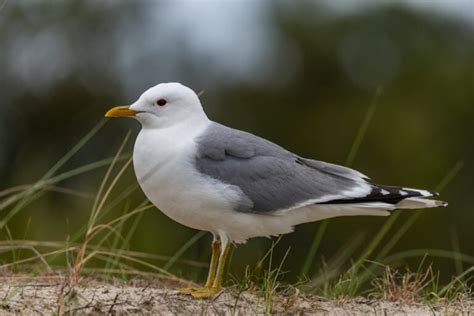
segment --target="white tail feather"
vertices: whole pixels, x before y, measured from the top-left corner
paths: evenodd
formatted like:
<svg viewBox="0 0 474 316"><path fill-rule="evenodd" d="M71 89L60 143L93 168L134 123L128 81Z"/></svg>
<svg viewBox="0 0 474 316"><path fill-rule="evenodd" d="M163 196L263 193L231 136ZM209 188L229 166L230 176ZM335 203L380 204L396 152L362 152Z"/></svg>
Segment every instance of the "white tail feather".
<svg viewBox="0 0 474 316"><path fill-rule="evenodd" d="M443 201L433 200L416 197L411 197L413 198L407 198L403 200L396 204L396 208L399 209L415 209L428 208L439 207L443 206L444 207L448 205L448 203Z"/></svg>

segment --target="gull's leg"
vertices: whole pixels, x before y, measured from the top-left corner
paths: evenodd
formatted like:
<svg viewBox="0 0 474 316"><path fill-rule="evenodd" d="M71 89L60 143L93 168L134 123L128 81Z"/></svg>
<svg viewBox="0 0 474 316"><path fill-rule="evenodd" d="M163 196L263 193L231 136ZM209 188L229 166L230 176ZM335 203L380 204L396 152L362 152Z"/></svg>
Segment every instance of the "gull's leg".
<svg viewBox="0 0 474 316"><path fill-rule="evenodd" d="M204 287L209 288L213 286L216 275L216 270L218 267L219 260L221 253L221 243L219 239L215 238L214 239L212 245L212 254L208 275L208 277Z"/></svg>
<svg viewBox="0 0 474 316"><path fill-rule="evenodd" d="M214 234L214 238L212 244L212 254L207 280L204 286L204 288L182 288L177 290L183 294L192 294L193 292L203 290L207 288L211 288L213 286L217 268L221 252L221 243L219 239Z"/></svg>
<svg viewBox="0 0 474 316"><path fill-rule="evenodd" d="M217 289L217 291L221 289L224 278L224 275L225 269L229 256L232 246L229 242L224 248L222 254L221 258L220 258L216 273L216 276L212 287Z"/></svg>
<svg viewBox="0 0 474 316"><path fill-rule="evenodd" d="M213 283L211 287L206 287L202 289L198 290L192 292L191 295L196 298L208 298L218 294L221 289L223 281L225 268L230 252L231 248L231 244L226 240L222 240L220 257L217 265L217 269L215 273L215 277Z"/></svg>

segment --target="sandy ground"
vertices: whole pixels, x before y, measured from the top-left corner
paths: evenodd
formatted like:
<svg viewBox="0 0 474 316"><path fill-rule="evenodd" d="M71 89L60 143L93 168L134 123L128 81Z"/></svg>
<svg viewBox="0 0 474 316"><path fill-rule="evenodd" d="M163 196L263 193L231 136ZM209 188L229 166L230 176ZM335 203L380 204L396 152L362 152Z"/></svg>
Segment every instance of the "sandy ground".
<svg viewBox="0 0 474 316"><path fill-rule="evenodd" d="M5 277L1 279L0 292L0 314L98 314L154 314L167 315L186 314L215 315L246 315L265 314L271 306L271 313L286 314L346 315L474 315L474 299L461 303L443 304L432 306L421 304L405 304L398 302L393 302L370 300L362 298L336 302L313 296L306 296L298 293L274 296L271 304L266 304L264 298L254 294L244 292L238 295L235 290L227 290L220 293L217 297L207 300L196 300L181 294L174 290L165 288L171 285L157 281L147 283L146 281L124 283L119 281L103 282L88 279L73 287L66 284L63 279L58 277L40 278L21 278Z"/></svg>

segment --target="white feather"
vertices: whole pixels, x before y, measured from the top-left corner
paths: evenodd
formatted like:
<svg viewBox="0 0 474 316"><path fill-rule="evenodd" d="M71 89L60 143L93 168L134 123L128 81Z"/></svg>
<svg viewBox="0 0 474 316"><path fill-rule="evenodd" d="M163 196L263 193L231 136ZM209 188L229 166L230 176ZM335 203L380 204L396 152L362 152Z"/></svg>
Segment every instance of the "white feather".
<svg viewBox="0 0 474 316"><path fill-rule="evenodd" d="M441 201L427 199L415 197L411 197L413 198L407 198L399 202L396 206L397 208L402 209L411 209L430 208L444 206L448 206L448 203Z"/></svg>

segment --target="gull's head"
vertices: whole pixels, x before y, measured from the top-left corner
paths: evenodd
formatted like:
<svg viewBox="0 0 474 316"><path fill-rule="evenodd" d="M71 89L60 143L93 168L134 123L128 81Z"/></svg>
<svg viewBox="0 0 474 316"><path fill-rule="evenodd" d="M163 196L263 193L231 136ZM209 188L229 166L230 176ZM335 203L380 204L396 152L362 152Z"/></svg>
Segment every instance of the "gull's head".
<svg viewBox="0 0 474 316"><path fill-rule="evenodd" d="M149 89L142 94L136 102L129 106L120 106L112 108L106 113L105 117L131 117L136 119L141 123L144 128L160 128L167 127L181 123L188 123L192 120L207 120L207 119L197 95L193 90L179 83L161 83Z"/></svg>

